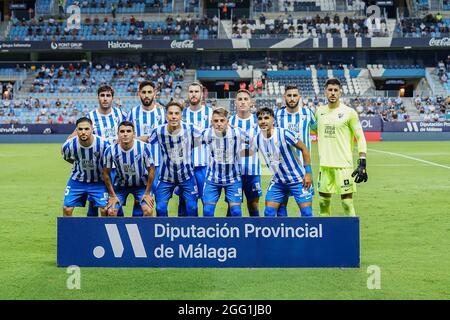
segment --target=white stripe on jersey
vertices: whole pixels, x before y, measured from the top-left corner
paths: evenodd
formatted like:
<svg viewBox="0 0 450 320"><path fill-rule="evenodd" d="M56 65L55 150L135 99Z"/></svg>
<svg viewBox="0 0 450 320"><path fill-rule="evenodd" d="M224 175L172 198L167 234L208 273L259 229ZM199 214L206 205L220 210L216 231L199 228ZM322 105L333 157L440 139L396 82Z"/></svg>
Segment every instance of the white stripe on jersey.
<svg viewBox="0 0 450 320"><path fill-rule="evenodd" d="M240 152L248 136L240 128L232 128L228 127L225 137L218 137L213 128L206 129L203 140L209 147L210 153L210 160L206 174L208 180L220 184L229 184L241 180Z"/></svg>
<svg viewBox="0 0 450 320"><path fill-rule="evenodd" d="M212 122L212 108L203 105L201 109L197 111L193 111L188 107L183 110L183 121L189 124L197 126L203 129L206 129L210 127ZM193 161L194 167L207 166L209 161L209 152L206 145L201 145L194 149L193 157Z"/></svg>
<svg viewBox="0 0 450 320"><path fill-rule="evenodd" d="M149 136L154 128L166 123L165 110L161 107L155 106L152 111L147 111L141 106L137 106L132 109L128 116L127 120L132 122L135 127L136 137L145 136ZM152 156L155 164L155 166L159 166L160 159L160 148L158 144L152 144L151 147Z"/></svg>
<svg viewBox="0 0 450 320"><path fill-rule="evenodd" d="M135 138L133 146L130 150L124 151L119 144L115 143L109 146L105 153L104 162L104 166L107 168L111 168L115 167L117 173L114 184L116 186L126 187L145 186L147 185L148 177L148 168L154 165L149 145L136 139Z"/></svg>
<svg viewBox="0 0 450 320"><path fill-rule="evenodd" d="M273 134L269 139L265 138L263 131L259 133L256 138L252 140L251 147L252 150L259 150L263 155L267 165L271 170L274 175L272 179L274 182L285 183L285 184L302 182L305 172L305 171L296 152L295 153L296 148L293 146L300 140L298 136L291 131L276 127L275 126Z"/></svg>
<svg viewBox="0 0 450 320"><path fill-rule="evenodd" d="M192 156L194 145L198 145L201 141L203 129L182 122L180 131L175 134L170 134L167 129L168 125L166 124L153 129L152 133L149 137L149 144L159 143L161 150L160 172L159 179L166 182L173 183L179 183L190 179L194 174L194 170Z"/></svg>
<svg viewBox="0 0 450 320"><path fill-rule="evenodd" d="M118 126L120 122L126 120L126 113L117 107L113 107L109 115L104 115L99 113L97 109L90 111L87 115L88 118L92 120L94 129L94 134L102 137L108 140L112 143L117 137Z"/></svg>
<svg viewBox="0 0 450 320"><path fill-rule="evenodd" d="M311 138L310 131L311 127L315 127L316 123L315 115L311 108L299 108L299 111L295 113L288 112L286 108L282 108L277 110L275 116L276 126L292 131L297 134L298 134L303 143L307 146L309 151L311 148ZM297 149L297 154L301 157L301 152Z"/></svg>
<svg viewBox="0 0 450 320"><path fill-rule="evenodd" d="M237 114L229 118L229 123L233 126L241 129L248 134L250 138L257 135L259 133L259 129L257 121L257 118L255 114L251 114L249 118L245 119L239 118ZM260 162L258 154L253 155L248 157L241 157L241 169L242 175L260 175ZM242 149L247 149L249 145L244 144Z"/></svg>
<svg viewBox="0 0 450 320"><path fill-rule="evenodd" d="M106 150L110 143L105 139L94 135L93 143L89 147L85 147L80 144L77 136L70 139L65 142L62 147L62 152L64 160L73 160L71 179L81 182L89 183L102 181L103 161L103 157Z"/></svg>

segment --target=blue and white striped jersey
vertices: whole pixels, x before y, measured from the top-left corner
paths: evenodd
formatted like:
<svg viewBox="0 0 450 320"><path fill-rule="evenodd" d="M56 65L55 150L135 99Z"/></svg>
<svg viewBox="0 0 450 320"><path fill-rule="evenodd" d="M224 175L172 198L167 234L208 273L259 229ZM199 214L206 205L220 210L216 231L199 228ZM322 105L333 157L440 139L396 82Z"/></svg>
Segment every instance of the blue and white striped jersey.
<svg viewBox="0 0 450 320"><path fill-rule="evenodd" d="M179 183L190 179L194 174L194 169L192 155L195 146L201 144L202 134L204 130L196 126L187 124L183 122L179 131L173 134L168 133L167 123L152 130L152 133L149 137L149 144L159 143L161 149L160 170L159 179L165 182L174 183Z"/></svg>
<svg viewBox="0 0 450 320"><path fill-rule="evenodd" d="M117 173L114 184L115 186L126 187L146 186L148 179L148 168L154 165L149 145L136 139L134 141L133 147L127 151L122 149L119 144L115 143L109 146L105 152L104 161L104 166L107 168L116 168Z"/></svg>
<svg viewBox="0 0 450 320"><path fill-rule="evenodd" d="M97 109L90 111L87 115L88 118L92 120L94 129L93 133L110 141L110 142L114 142L117 138L118 125L123 121L126 120L126 113L119 108L113 106L109 115L104 115L99 113Z"/></svg>
<svg viewBox="0 0 450 320"><path fill-rule="evenodd" d="M286 129L298 134L303 143L307 146L309 151L311 148L311 139L310 130L311 128L315 129L317 127L317 123L314 111L309 108L300 108L298 112L294 113L287 112L287 108L282 108L277 110L275 114L275 118L276 126ZM297 150L298 155L301 156L301 152Z"/></svg>
<svg viewBox="0 0 450 320"><path fill-rule="evenodd" d="M201 109L197 111L193 111L187 106L183 111L183 121L189 124L197 126L203 129L206 129L210 127L212 123L212 112L213 110L209 107L204 105ZM194 167L207 166L209 161L209 152L206 145L201 145L194 149L193 155L193 161Z"/></svg>
<svg viewBox="0 0 450 320"><path fill-rule="evenodd" d="M245 119L239 118L237 114L229 118L230 125L241 129L247 133L250 138L257 135L260 131L258 125L257 118L255 114L251 114L249 118ZM242 175L261 175L260 166L260 162L258 154L253 155L248 157L241 157L240 164L241 162L241 171ZM242 149L248 149L248 144L244 144Z"/></svg>
<svg viewBox="0 0 450 320"><path fill-rule="evenodd" d="M251 143L251 150L255 151L257 150L261 152L265 160L267 165L271 170L274 176L273 176L272 181L286 184L302 182L305 172L305 170L301 162L294 146L300 139L294 132L281 128L275 126L273 134L269 139L265 137L263 132L260 132Z"/></svg>
<svg viewBox="0 0 450 320"><path fill-rule="evenodd" d="M152 111L146 111L142 106L134 107L128 115L128 121L130 121L134 124L137 137L144 136L149 136L154 128L166 123L166 119L165 112L164 108L155 106ZM160 159L160 148L158 144L152 144L151 147L152 156L154 160L155 166L159 166Z"/></svg>
<svg viewBox="0 0 450 320"><path fill-rule="evenodd" d="M243 149L242 146L248 140L248 136L245 132L238 128L234 128L228 127L225 137L218 136L213 128L207 129L204 133L203 140L206 145L208 145L210 152L210 161L207 168L206 174L207 180L220 184L229 184L241 180L240 151Z"/></svg>
<svg viewBox="0 0 450 320"><path fill-rule="evenodd" d="M108 141L98 136L94 135L94 140L90 147L85 147L80 144L77 136L67 140L62 147L62 155L65 160L73 160L71 179L81 182L89 183L102 181L103 161L103 157L106 150L109 145Z"/></svg>

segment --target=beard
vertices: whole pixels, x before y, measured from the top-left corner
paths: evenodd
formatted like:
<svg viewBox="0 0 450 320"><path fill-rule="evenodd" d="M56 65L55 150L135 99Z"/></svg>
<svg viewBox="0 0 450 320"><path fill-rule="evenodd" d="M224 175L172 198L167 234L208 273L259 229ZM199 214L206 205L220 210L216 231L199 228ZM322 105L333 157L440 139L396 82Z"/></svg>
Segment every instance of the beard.
<svg viewBox="0 0 450 320"><path fill-rule="evenodd" d="M295 108L299 105L300 101L299 99L295 104L293 107L290 103L288 103L285 105L289 108L295 109L293 108Z"/></svg>
<svg viewBox="0 0 450 320"><path fill-rule="evenodd" d="M153 103L154 99L142 99L141 97L141 102L143 106L148 107ZM148 103L146 102L147 100L148 102Z"/></svg>

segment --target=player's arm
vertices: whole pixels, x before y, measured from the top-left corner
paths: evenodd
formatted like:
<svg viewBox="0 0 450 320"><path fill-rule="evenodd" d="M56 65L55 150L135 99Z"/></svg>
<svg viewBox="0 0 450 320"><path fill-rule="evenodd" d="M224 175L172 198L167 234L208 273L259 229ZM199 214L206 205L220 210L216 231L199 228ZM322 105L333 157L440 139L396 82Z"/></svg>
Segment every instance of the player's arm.
<svg viewBox="0 0 450 320"><path fill-rule="evenodd" d="M318 131L318 118L319 110L317 109L315 114L311 109L311 115L310 130L315 133L319 132Z"/></svg>
<svg viewBox="0 0 450 320"><path fill-rule="evenodd" d="M312 107L310 107L309 110L311 115L310 120L311 118L310 125L310 130L316 133L317 133L317 120L316 115Z"/></svg>
<svg viewBox="0 0 450 320"><path fill-rule="evenodd" d="M145 143L149 143L149 136L139 136L138 139L139 140Z"/></svg>
<svg viewBox="0 0 450 320"><path fill-rule="evenodd" d="M111 168L104 168L103 171L103 179L109 193L109 198L108 203L106 209L108 213L109 209L114 209L116 204L119 202L117 195L115 193L112 182L111 175Z"/></svg>
<svg viewBox="0 0 450 320"><path fill-rule="evenodd" d="M153 210L154 206L154 201L152 196L151 195L151 190L155 176L155 168L150 149L151 148L147 147L144 150L144 160L147 167L148 172L148 176L146 189L144 193L143 199L152 210Z"/></svg>
<svg viewBox="0 0 450 320"><path fill-rule="evenodd" d="M355 183L367 182L368 178L366 169L366 165L367 145L363 130L359 121L358 116L356 112L352 112L350 118L349 124L350 128L357 141L359 157L358 162L358 166L352 174L352 177L355 177Z"/></svg>
<svg viewBox="0 0 450 320"><path fill-rule="evenodd" d="M305 175L303 181L303 185L305 189L307 189L311 187L312 183L312 177L311 160L309 151L306 145L299 139L294 146L299 150L301 151L303 159L303 162L305 170Z"/></svg>
<svg viewBox="0 0 450 320"><path fill-rule="evenodd" d="M71 164L75 163L74 162L74 159L69 146L70 142L68 141L66 141L63 145L61 150L61 154L62 154L64 160Z"/></svg>

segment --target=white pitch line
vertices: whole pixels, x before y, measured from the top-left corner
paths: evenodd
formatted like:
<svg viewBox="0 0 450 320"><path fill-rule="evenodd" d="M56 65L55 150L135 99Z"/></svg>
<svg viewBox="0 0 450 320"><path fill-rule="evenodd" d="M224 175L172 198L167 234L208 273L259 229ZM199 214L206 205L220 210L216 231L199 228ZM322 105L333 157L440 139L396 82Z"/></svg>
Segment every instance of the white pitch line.
<svg viewBox="0 0 450 320"><path fill-rule="evenodd" d="M416 161L425 163L431 165L444 168L446 169L450 169L450 166L448 166L432 162L417 158L405 155L398 153L383 151L374 149L370 149L368 150L373 151L387 154L401 157Z"/></svg>

